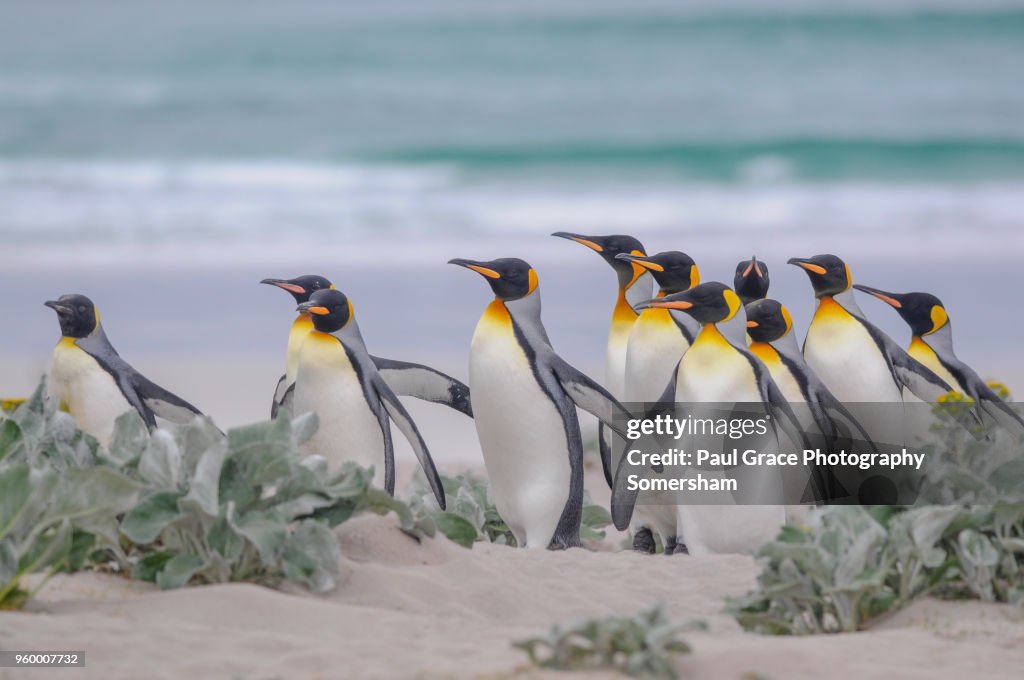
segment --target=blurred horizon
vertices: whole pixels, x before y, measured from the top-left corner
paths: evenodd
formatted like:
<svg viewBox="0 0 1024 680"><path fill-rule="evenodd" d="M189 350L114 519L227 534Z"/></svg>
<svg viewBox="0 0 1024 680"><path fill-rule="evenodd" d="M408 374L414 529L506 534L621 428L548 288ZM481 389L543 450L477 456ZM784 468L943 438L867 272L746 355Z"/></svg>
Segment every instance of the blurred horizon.
<svg viewBox="0 0 1024 680"><path fill-rule="evenodd" d="M811 2L662 2L621 0L477 3L464 0L353 2L133 3L111 0L79 4L17 0L6 4L0 42L0 265L13 269L37 266L209 266L302 260L312 247L323 257L351 258L351 248L391 248L399 260L426 261L459 246L524 248L549 231L625 232L700 256L736 248L735 256L831 250L862 257L892 257L902 252L947 258L1024 252L1024 87L1024 3L935 0Z"/></svg>

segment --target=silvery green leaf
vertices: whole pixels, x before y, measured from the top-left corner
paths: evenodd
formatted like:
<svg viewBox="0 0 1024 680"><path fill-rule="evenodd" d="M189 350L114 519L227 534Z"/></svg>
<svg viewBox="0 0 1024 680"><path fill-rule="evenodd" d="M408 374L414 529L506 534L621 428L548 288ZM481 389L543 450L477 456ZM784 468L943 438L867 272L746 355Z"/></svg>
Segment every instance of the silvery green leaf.
<svg viewBox="0 0 1024 680"><path fill-rule="evenodd" d="M300 446L306 443L315 435L319 428L319 416L314 412L308 412L295 417L291 421L293 444L296 449Z"/></svg>
<svg viewBox="0 0 1024 680"><path fill-rule="evenodd" d="M209 446L203 453L196 465L188 493L180 502L180 506L183 510L190 511L197 510L210 517L216 517L220 515L219 504L219 487L221 471L226 453L227 441L222 437L211 442ZM203 422L198 417L192 423Z"/></svg>
<svg viewBox="0 0 1024 680"><path fill-rule="evenodd" d="M5 418L0 421L0 461L12 455L19 445L23 437L20 426L13 419Z"/></svg>
<svg viewBox="0 0 1024 680"><path fill-rule="evenodd" d="M268 565L276 564L287 539L288 530L284 521L275 514L264 512L254 511L235 518L230 513L227 519L235 531L252 543L256 549L262 562Z"/></svg>
<svg viewBox="0 0 1024 680"><path fill-rule="evenodd" d="M313 520L301 521L289 537L284 553L283 560L284 574L290 579L305 583L314 592L327 592L335 587L340 568L340 552L337 541L332 531L323 524Z"/></svg>
<svg viewBox="0 0 1024 680"><path fill-rule="evenodd" d="M137 544L144 545L155 541L166 527L182 516L178 503L182 494L177 491L160 491L150 493L143 497L140 502L125 515L121 524L121 531L128 539Z"/></svg>
<svg viewBox="0 0 1024 680"><path fill-rule="evenodd" d="M27 508L31 490L29 483L30 468L25 462L0 469L0 539L5 538L17 524L19 519Z"/></svg>
<svg viewBox="0 0 1024 680"><path fill-rule="evenodd" d="M326 475L328 470L327 460L322 455L314 454L301 459L300 465L317 475Z"/></svg>
<svg viewBox="0 0 1024 680"><path fill-rule="evenodd" d="M78 431L77 427L74 420L70 414L59 411L54 413L49 425L49 432L50 436L54 441L69 444L73 442Z"/></svg>
<svg viewBox="0 0 1024 680"><path fill-rule="evenodd" d="M12 538L6 538L0 541L0 590L4 589L17 577L18 571L18 558L15 543Z"/></svg>
<svg viewBox="0 0 1024 680"><path fill-rule="evenodd" d="M138 412L133 409L122 414L115 420L113 434L105 457L117 466L122 467L129 465L139 457L146 446L149 437L148 430Z"/></svg>
<svg viewBox="0 0 1024 680"><path fill-rule="evenodd" d="M235 529L225 516L219 519L211 528L208 534L207 539L209 546L225 560L229 569L242 554L245 547L245 540ZM228 508L227 514L233 513L233 508Z"/></svg>
<svg viewBox="0 0 1024 680"><path fill-rule="evenodd" d="M66 559L70 552L72 541L72 527L70 521L62 520L51 533L42 533L28 545L26 550L19 557L18 571L23 574L29 573L55 565Z"/></svg>
<svg viewBox="0 0 1024 680"><path fill-rule="evenodd" d="M959 507L953 506L948 507L935 506L923 508L917 508L907 512L912 516L911 525L911 531L914 542L920 550L930 549L942 536L951 523L958 517L961 511Z"/></svg>
<svg viewBox="0 0 1024 680"><path fill-rule="evenodd" d="M274 504L274 510L279 516L286 521L291 521L300 517L309 515L319 509L331 506L334 501L324 495L317 493L306 493L281 503Z"/></svg>
<svg viewBox="0 0 1024 680"><path fill-rule="evenodd" d="M153 432L139 460L138 471L142 478L155 487L166 489L177 489L184 476L183 459L177 443L172 435L165 430L158 430Z"/></svg>
<svg viewBox="0 0 1024 680"><path fill-rule="evenodd" d="M175 428L174 434L183 458L183 470L187 476L192 476L204 454L211 449L219 449L226 450L226 443L224 434L219 430L210 418L205 416L192 419L189 423Z"/></svg>
<svg viewBox="0 0 1024 680"><path fill-rule="evenodd" d="M434 517L437 529L443 533L448 539L459 545L469 548L477 540L478 534L476 528L465 518L450 512L442 512Z"/></svg>
<svg viewBox="0 0 1024 680"><path fill-rule="evenodd" d="M196 555L184 553L176 555L166 562L163 568L156 576L156 583L161 590L177 589L187 584L192 577L202 568L204 563L202 559Z"/></svg>
<svg viewBox="0 0 1024 680"><path fill-rule="evenodd" d="M449 501L450 505L450 512L460 516L467 520L474 528L478 529L483 527L486 520L484 512L477 502L473 495L464 487L460 487L455 495L455 497ZM432 510L436 506L436 498L432 506Z"/></svg>
<svg viewBox="0 0 1024 680"><path fill-rule="evenodd" d="M80 518L102 515L116 515L127 511L133 506L141 489L140 485L124 475L109 468L99 467L95 468L72 469L62 473L62 490L47 515L47 521L58 521L62 519L68 519L73 522Z"/></svg>
<svg viewBox="0 0 1024 680"><path fill-rule="evenodd" d="M961 532L957 540L962 550L961 558L966 560L975 565L989 567L995 566L999 559L999 552L988 537L974 530L968 529Z"/></svg>
<svg viewBox="0 0 1024 680"><path fill-rule="evenodd" d="M240 472L251 486L264 485L275 481L288 474L291 462L295 459L295 451L292 438L290 421L286 418L279 418L274 420L232 429L228 433L229 454L238 464Z"/></svg>

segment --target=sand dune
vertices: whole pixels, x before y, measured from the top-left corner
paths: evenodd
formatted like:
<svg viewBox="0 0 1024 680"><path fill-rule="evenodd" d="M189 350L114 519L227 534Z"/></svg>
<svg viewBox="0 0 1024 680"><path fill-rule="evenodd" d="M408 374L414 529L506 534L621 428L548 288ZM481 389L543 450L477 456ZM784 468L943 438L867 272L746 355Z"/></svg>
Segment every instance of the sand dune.
<svg viewBox="0 0 1024 680"><path fill-rule="evenodd" d="M740 678L752 672L771 678L872 677L929 678L1018 678L1024 661L1024 611L1003 605L923 601L863 634L793 638L765 637L742 633L732 619L722 614L722 595L740 593L753 585L756 568L752 559L742 556L670 557L615 553L529 551L481 544L468 551L441 538L417 543L398 531L391 518L361 517L336 530L345 556L340 587L324 598L297 591L280 592L245 583L163 592L110 575L84 573L53 578L31 605L31 612L0 614L0 649L79 649L87 651L86 669L0 669L0 678L124 679L237 678L251 679L564 677L528 668L523 654L509 645L512 640L546 631L551 624L580 617L632 612L662 600L674 619L705 618L710 631L687 633L695 653L677 658L676 665L684 678Z"/></svg>

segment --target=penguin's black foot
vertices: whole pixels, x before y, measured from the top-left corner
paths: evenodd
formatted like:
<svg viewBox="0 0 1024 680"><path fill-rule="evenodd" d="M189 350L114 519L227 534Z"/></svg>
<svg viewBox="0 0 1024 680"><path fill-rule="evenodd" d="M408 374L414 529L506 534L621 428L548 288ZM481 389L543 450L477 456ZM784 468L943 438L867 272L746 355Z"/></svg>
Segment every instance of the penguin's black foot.
<svg viewBox="0 0 1024 680"><path fill-rule="evenodd" d="M689 553L688 547L686 545L681 539L677 538L673 540L674 546L673 554L681 554L688 555Z"/></svg>
<svg viewBox="0 0 1024 680"><path fill-rule="evenodd" d="M664 549L664 555L670 555L674 554L677 544L675 537L671 536L666 538Z"/></svg>
<svg viewBox="0 0 1024 680"><path fill-rule="evenodd" d="M648 528L644 527L634 533L633 542L633 550L639 552L647 554L654 554L656 551L656 543L652 531Z"/></svg>

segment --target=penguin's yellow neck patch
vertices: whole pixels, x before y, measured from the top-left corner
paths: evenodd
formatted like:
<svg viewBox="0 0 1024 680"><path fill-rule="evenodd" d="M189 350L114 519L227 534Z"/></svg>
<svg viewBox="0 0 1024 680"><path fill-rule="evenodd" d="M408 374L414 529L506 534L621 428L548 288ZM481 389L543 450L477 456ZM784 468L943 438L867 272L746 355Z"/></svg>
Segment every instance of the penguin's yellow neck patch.
<svg viewBox="0 0 1024 680"><path fill-rule="evenodd" d="M652 307L643 310L635 322L637 325L642 324L645 326L662 326L673 327L675 324L668 309L660 308L656 308Z"/></svg>
<svg viewBox="0 0 1024 680"><path fill-rule="evenodd" d="M58 347L62 347L66 349L77 348L76 339L72 337L66 336L62 336L61 340L58 343Z"/></svg>
<svg viewBox="0 0 1024 680"><path fill-rule="evenodd" d="M503 301L495 298L486 308L481 318L481 322L501 326L511 326L511 316Z"/></svg>
<svg viewBox="0 0 1024 680"><path fill-rule="evenodd" d="M760 342L753 342L748 346L751 352L767 365L771 365L781 363L778 351L768 343Z"/></svg>
<svg viewBox="0 0 1024 680"><path fill-rule="evenodd" d="M728 341L722 334L715 324L708 323L704 325L694 342L694 346L700 345L703 347L708 347L715 346L723 349L728 348L732 349L732 345Z"/></svg>
<svg viewBox="0 0 1024 680"><path fill-rule="evenodd" d="M824 296L819 299L817 310L816 308L813 322L824 321L835 321L853 319L852 315L830 296Z"/></svg>
<svg viewBox="0 0 1024 680"><path fill-rule="evenodd" d="M293 322L291 329L292 334L303 333L308 333L313 327L313 322L310 314L299 314Z"/></svg>
<svg viewBox="0 0 1024 680"><path fill-rule="evenodd" d="M613 311L612 323L613 329L617 327L627 329L637 320L638 314L628 302L626 298L626 289L620 289L617 301Z"/></svg>

